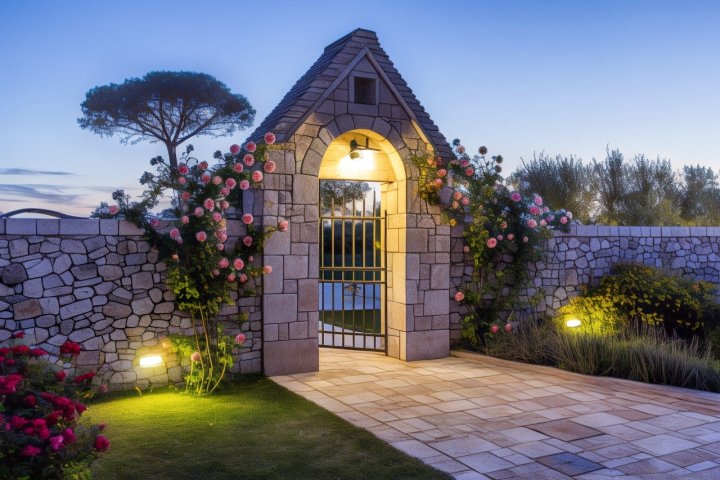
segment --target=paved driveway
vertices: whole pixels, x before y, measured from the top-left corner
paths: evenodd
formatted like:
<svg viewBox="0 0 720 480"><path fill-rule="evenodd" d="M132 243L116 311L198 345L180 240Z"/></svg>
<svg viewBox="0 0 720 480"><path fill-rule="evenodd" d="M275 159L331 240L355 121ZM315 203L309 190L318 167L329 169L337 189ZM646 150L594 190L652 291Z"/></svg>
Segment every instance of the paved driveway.
<svg viewBox="0 0 720 480"><path fill-rule="evenodd" d="M344 350L320 349L320 372L271 378L276 382L320 405L358 426L368 430L397 448L461 479L590 479L610 477L720 479L720 395L670 387L655 386L620 380L579 375L555 369L510 362L468 353L458 353L447 359L407 363L375 353Z"/></svg>

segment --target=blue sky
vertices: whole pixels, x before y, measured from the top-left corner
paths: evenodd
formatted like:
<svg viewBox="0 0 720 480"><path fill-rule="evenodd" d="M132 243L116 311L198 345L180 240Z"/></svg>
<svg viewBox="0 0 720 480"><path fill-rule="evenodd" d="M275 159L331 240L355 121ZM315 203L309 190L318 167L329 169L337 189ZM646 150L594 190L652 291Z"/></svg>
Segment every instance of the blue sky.
<svg viewBox="0 0 720 480"><path fill-rule="evenodd" d="M116 137L105 139L78 128L79 106L89 88L158 70L192 70L211 74L248 98L257 111L257 125L331 42L359 26L373 30L403 76L448 140L459 136L471 150L483 144L506 158L509 171L535 152L603 158L607 145L631 156L637 153L670 158L677 169L686 163L720 167L720 0L532 1L285 1L263 2L206 0L49 1L3 0L0 4L0 191L0 211L37 206L85 216L117 187L139 193L138 179L153 156L166 153L160 144L121 145ZM233 137L192 139L198 157L210 159L212 152L244 139L247 131Z"/></svg>

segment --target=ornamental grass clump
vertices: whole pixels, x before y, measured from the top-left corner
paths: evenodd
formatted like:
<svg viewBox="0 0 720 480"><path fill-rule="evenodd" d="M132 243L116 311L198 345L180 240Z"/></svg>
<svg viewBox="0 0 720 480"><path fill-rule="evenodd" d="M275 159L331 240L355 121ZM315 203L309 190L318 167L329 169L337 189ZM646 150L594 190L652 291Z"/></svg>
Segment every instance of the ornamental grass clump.
<svg viewBox="0 0 720 480"><path fill-rule="evenodd" d="M229 336L225 328L240 329L248 314L240 312L234 325L224 326L217 318L222 305L233 305L238 297L255 295L253 278L273 272L271 267L257 265L265 240L274 232L288 230L288 221L279 218L278 227L264 228L258 226L252 212L242 212L243 198L261 187L265 176L273 173L277 165L269 159L268 148L276 141L273 133L266 133L263 144L248 142L242 146L232 145L227 153L215 152L215 165L191 157L192 145L183 155L177 168L171 166L159 156L150 163L158 168L156 175L146 172L140 181L148 187L141 201L130 203L123 192L116 192L113 196L119 203L115 215L134 221L145 230L146 238L159 251L159 259L167 264L166 281L175 298L176 307L190 316L194 335L186 337L171 336L172 348L189 367L185 380L186 391L196 395L211 394L221 383L232 366L235 357L246 344L245 335ZM173 192L172 207L162 220L148 213L166 191ZM245 229L234 246L228 243L227 216L237 216ZM111 212L108 206L101 214L107 215Z"/></svg>
<svg viewBox="0 0 720 480"><path fill-rule="evenodd" d="M48 360L49 354L40 348L34 348L22 343L23 333L19 332L11 337L9 345L0 345L0 479L6 480L65 479L91 479L90 464L109 448L109 441L101 432L105 425L80 425L78 419L87 408L80 400L92 397L94 393L91 383L95 375L92 371L81 374L73 367L80 350L80 345L68 341L60 347L60 354L66 368L62 369Z"/></svg>

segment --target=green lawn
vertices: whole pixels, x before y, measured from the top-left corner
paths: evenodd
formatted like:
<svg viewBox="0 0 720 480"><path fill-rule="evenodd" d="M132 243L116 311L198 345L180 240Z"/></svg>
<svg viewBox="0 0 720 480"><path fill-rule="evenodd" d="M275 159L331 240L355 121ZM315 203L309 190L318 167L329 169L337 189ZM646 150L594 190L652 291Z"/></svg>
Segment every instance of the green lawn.
<svg viewBox="0 0 720 480"><path fill-rule="evenodd" d="M93 465L94 478L103 480L182 479L448 479L451 478L394 449L367 432L357 428L310 402L258 375L244 378L220 394L198 399L168 391L144 394L141 398L135 393L123 393L94 402L83 416L83 422L107 423L106 433L111 442L111 450Z"/></svg>

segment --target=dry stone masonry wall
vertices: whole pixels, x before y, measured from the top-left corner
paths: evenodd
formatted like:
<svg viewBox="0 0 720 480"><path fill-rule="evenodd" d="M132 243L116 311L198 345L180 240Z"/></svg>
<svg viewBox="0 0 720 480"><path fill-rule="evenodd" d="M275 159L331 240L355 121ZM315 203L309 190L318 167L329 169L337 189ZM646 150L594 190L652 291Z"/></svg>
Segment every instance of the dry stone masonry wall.
<svg viewBox="0 0 720 480"><path fill-rule="evenodd" d="M59 347L67 340L79 343L84 347L77 364L84 369L100 369L101 378L115 388L166 384L182 380L182 370L174 354L168 352L165 338L172 334L191 334L191 319L174 309L174 297L163 282L164 264L157 261L157 254L141 237L143 232L130 223L114 220L0 219L0 342L8 339L13 332L24 331L29 342L40 346L53 355L58 355ZM236 321L239 309L250 312L250 319L241 327L249 339L235 366L235 371L258 373L261 369L261 335L259 303L258 298L242 298L239 305L225 307L220 314L235 328L228 333L240 331ZM162 354L164 366L152 368L139 368L138 359L146 353ZM228 229L232 240L240 235L241 223L229 220Z"/></svg>

